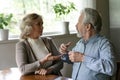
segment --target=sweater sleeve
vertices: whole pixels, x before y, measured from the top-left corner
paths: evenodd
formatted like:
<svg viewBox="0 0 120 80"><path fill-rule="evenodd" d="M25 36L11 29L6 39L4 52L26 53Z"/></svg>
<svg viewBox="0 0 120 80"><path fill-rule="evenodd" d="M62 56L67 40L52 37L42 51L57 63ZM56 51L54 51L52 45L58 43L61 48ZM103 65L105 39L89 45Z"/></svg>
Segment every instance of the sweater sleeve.
<svg viewBox="0 0 120 80"><path fill-rule="evenodd" d="M51 48L49 48L51 53L52 53L52 55L56 56L60 55L60 54L53 40L51 39L53 38L48 38L49 47ZM60 71L63 67L63 62L60 60L55 60L54 63L50 68L53 68L53 71L56 72L60 72Z"/></svg>
<svg viewBox="0 0 120 80"><path fill-rule="evenodd" d="M22 74L22 75L31 74L29 73L34 73L40 66L39 61L35 61L31 63L30 61L29 63L28 56L32 56L30 55L28 55L29 50L28 52L27 49L27 48L25 43L23 42L18 42L16 45L16 61L17 65L20 70Z"/></svg>

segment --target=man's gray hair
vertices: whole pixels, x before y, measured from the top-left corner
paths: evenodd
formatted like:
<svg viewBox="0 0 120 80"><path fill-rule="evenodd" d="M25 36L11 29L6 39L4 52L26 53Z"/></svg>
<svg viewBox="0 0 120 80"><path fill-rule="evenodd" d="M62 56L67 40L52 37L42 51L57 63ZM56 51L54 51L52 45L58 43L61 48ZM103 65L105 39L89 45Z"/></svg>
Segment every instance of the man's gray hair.
<svg viewBox="0 0 120 80"><path fill-rule="evenodd" d="M97 10L90 8L84 8L86 9L82 10L83 15L84 13L83 24L91 24L98 34L101 30L102 24L102 20L100 15L97 11Z"/></svg>

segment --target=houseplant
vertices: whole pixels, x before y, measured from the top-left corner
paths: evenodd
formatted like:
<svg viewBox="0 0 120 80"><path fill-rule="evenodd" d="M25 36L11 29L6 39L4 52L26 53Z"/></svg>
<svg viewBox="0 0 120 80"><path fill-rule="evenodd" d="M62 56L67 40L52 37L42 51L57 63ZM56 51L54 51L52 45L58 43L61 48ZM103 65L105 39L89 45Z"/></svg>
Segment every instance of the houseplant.
<svg viewBox="0 0 120 80"><path fill-rule="evenodd" d="M61 20L65 20L66 16L71 12L74 10L76 10L74 3L70 2L68 2L68 5L65 5L61 3L58 3L53 6L54 13L56 14L56 18ZM65 22L62 22L63 27L62 30L63 32L61 33L65 34L69 34L69 22L67 21L63 21Z"/></svg>
<svg viewBox="0 0 120 80"><path fill-rule="evenodd" d="M0 40L8 40L9 30L8 29L9 25L11 22L11 20L13 16L12 14L5 15L4 13L0 13Z"/></svg>
<svg viewBox="0 0 120 80"><path fill-rule="evenodd" d="M71 2L69 2L68 5L65 5L61 3L58 3L53 6L54 12L56 14L56 18L60 18L65 19L65 18L68 14L74 10L77 10L75 8L75 4Z"/></svg>

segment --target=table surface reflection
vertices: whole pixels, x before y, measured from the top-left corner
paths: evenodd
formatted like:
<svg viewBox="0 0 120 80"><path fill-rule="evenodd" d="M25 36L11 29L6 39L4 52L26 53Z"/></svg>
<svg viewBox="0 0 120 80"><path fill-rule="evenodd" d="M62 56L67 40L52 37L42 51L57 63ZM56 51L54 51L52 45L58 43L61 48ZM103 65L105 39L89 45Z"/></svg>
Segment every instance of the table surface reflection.
<svg viewBox="0 0 120 80"><path fill-rule="evenodd" d="M0 80L56 80L54 79L60 76L54 75L48 75L44 76L36 75L29 75L21 76L21 74L18 68L10 68L8 69L0 70Z"/></svg>
<svg viewBox="0 0 120 80"><path fill-rule="evenodd" d="M72 79L60 76L54 75L48 75L44 76L38 75L29 75L21 76L21 74L18 68L7 68L9 69L0 70L0 80L72 80Z"/></svg>

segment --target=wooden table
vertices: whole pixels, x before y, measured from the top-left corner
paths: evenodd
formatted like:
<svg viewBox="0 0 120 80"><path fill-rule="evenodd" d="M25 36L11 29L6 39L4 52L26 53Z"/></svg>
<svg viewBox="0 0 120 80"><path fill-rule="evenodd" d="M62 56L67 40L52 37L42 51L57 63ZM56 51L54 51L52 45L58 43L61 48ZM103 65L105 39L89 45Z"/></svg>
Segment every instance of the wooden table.
<svg viewBox="0 0 120 80"><path fill-rule="evenodd" d="M21 76L21 74L18 68L10 68L8 69L0 70L0 80L72 80L72 79L60 76L54 75L48 75L44 76L36 75L29 75Z"/></svg>

